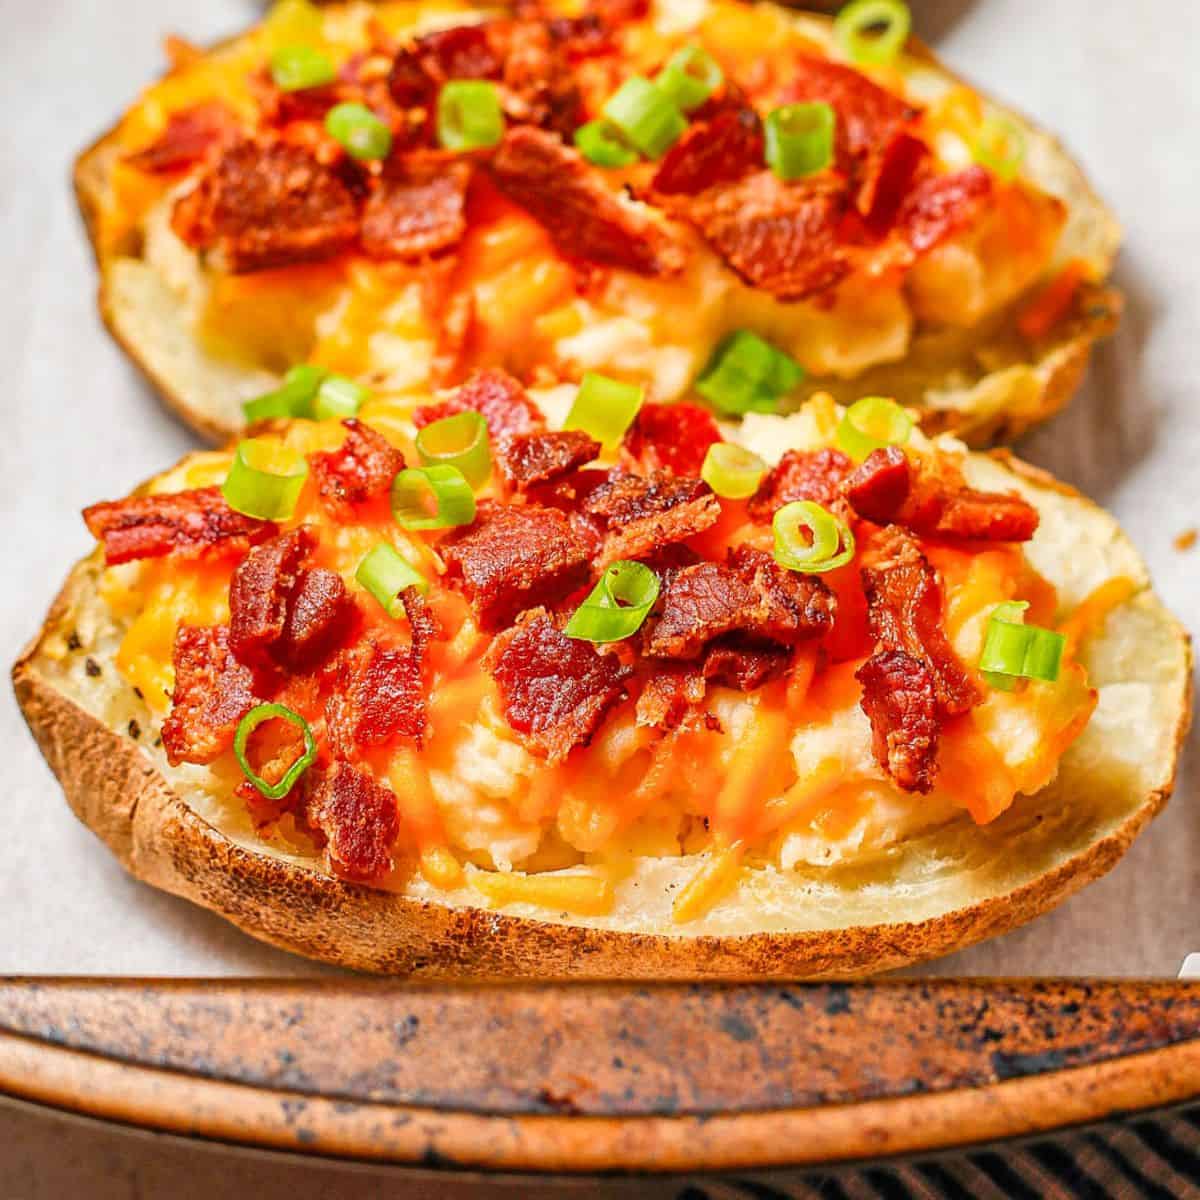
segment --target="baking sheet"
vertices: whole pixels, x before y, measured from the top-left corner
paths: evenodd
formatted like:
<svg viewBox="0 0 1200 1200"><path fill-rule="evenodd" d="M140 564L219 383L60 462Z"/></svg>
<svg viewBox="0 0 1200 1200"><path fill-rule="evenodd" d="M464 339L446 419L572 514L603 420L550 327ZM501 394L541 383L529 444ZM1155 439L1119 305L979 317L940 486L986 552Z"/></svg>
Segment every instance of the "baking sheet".
<svg viewBox="0 0 1200 1200"><path fill-rule="evenodd" d="M1200 549L1181 553L1172 540L1200 520L1200 81L1200 8L1161 1L1132 6L1121 0L978 0L913 1L917 29L958 69L1060 132L1126 223L1127 241L1116 277L1129 305L1122 331L1099 352L1088 383L1069 412L1025 442L1020 451L1113 509L1143 550L1165 599L1191 628L1200 628ZM0 597L0 657L12 662L49 603L67 564L91 547L77 511L92 500L119 495L193 446L191 435L165 413L102 330L93 306L94 274L68 185L70 161L162 67L160 34L174 30L202 43L238 30L259 12L249 0L122 0L110 6L75 0L0 0L6 37L0 50L0 108L6 115L0 153L0 375L15 416L0 444L0 510L5 514ZM67 809L8 692L0 700L4 792L0 881L0 972L293 975L317 970L311 964L259 945L218 918L131 880ZM1110 875L1033 925L923 969L937 974L1175 974L1185 954L1200 947L1200 830L1193 734L1173 802Z"/></svg>

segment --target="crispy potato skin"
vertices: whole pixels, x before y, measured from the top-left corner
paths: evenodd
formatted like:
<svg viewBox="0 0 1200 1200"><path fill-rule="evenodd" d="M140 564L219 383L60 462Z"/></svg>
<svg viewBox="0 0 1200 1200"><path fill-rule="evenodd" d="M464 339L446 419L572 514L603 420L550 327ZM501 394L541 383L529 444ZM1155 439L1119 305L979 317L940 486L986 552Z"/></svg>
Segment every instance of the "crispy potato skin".
<svg viewBox="0 0 1200 1200"><path fill-rule="evenodd" d="M1152 597L1147 609L1156 625L1157 653L1167 646L1169 675L1179 702L1161 716L1165 747L1162 777L1123 809L1124 817L1100 837L1057 858L1048 869L1012 888L919 921L856 925L829 930L720 936L633 932L535 920L479 907L451 906L353 885L237 843L198 816L134 742L113 731L54 685L37 665L44 639L60 628L93 584L87 559L73 570L42 627L13 669L14 687L23 713L77 816L104 841L133 876L213 910L251 935L290 951L353 969L414 977L720 979L777 978L839 979L868 976L946 954L1008 931L1048 910L1112 868L1168 798L1191 712L1191 651L1189 637ZM992 458L1020 481L1096 512L1077 492L1002 451Z"/></svg>
<svg viewBox="0 0 1200 1200"><path fill-rule="evenodd" d="M1029 385L1012 384L1007 400L990 399L984 412L969 408L929 409L922 423L929 433L951 432L976 448L1011 441L1060 411L1076 392L1084 376L1093 346L1116 329L1123 306L1121 294L1111 287L1094 284L1081 288L1072 314L1027 364L1034 371L1033 394L1029 395ZM97 217L106 183L107 165L117 148L115 126L80 153L74 164L73 179L77 201L101 274L97 303L107 329L168 406L182 421L210 442L219 443L241 431L228 415L215 409L204 381L183 369L163 369L161 357L148 345L148 338L191 339L186 326L131 337L130 326L152 324L133 313L123 313L108 274L110 264L97 239ZM1019 120L1045 140L1070 171L1078 202L1092 210L1114 252L1092 265L1098 278L1110 273L1120 230L1116 221L1058 141L1049 137L1023 116ZM907 52L935 67L949 79L968 87L972 86L946 69L923 42L911 37ZM936 387L940 380L931 376L928 387ZM874 381L886 392L886 382Z"/></svg>

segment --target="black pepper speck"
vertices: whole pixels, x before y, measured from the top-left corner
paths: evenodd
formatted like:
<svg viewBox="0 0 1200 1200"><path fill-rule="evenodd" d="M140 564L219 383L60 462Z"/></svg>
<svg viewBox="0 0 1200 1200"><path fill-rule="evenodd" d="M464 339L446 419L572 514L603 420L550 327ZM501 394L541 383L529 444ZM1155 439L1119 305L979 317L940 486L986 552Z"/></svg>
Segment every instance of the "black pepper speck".
<svg viewBox="0 0 1200 1200"><path fill-rule="evenodd" d="M87 675L94 678L100 676L102 672L100 665L93 658L89 657L85 660L85 670Z"/></svg>
<svg viewBox="0 0 1200 1200"><path fill-rule="evenodd" d="M141 729L139 724L136 719L130 719L127 728L130 737L136 740L140 737Z"/></svg>

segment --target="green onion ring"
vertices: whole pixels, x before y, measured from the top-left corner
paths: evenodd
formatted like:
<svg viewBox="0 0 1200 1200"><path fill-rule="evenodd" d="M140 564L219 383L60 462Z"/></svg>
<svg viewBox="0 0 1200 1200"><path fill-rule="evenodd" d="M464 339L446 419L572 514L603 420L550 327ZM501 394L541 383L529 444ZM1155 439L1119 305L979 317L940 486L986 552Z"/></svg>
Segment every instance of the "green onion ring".
<svg viewBox="0 0 1200 1200"><path fill-rule="evenodd" d="M246 423L250 425L269 419L287 419L312 417L313 403L319 388L328 375L328 370L309 364L297 364L286 372L279 388L244 402L242 407Z"/></svg>
<svg viewBox="0 0 1200 1200"><path fill-rule="evenodd" d="M497 90L492 83L481 80L452 80L443 86L438 96L436 122L438 141L441 146L452 151L463 151L489 147L498 144L504 135L505 122Z"/></svg>
<svg viewBox="0 0 1200 1200"><path fill-rule="evenodd" d="M795 389L805 376L805 370L792 358L749 330L742 329L732 334L719 345L710 363L694 385L695 391L706 398L718 412L727 415L741 415L747 412L776 413L780 400Z"/></svg>
<svg viewBox="0 0 1200 1200"><path fill-rule="evenodd" d="M600 644L620 641L633 635L642 625L658 598L661 583L658 578L646 565L628 560L619 560L608 566L593 589L571 617L563 631L568 637Z"/></svg>
<svg viewBox="0 0 1200 1200"><path fill-rule="evenodd" d="M565 430L582 430L603 444L605 449L610 450L617 446L642 406L645 395L645 386L623 382L589 371L584 376L564 425Z"/></svg>
<svg viewBox="0 0 1200 1200"><path fill-rule="evenodd" d="M687 113L701 106L724 82L723 71L714 58L701 46L690 45L679 50L670 58L654 81L654 85L674 103L681 112Z"/></svg>
<svg viewBox="0 0 1200 1200"><path fill-rule="evenodd" d="M456 467L474 489L486 483L492 468L486 419L480 412L468 410L433 422L418 431L415 443L422 464L428 466L444 464Z"/></svg>
<svg viewBox="0 0 1200 1200"><path fill-rule="evenodd" d="M313 413L318 420L353 417L357 414L363 403L370 399L372 394L369 389L344 376L329 374L320 384L313 402Z"/></svg>
<svg viewBox="0 0 1200 1200"><path fill-rule="evenodd" d="M387 158L392 146L392 134L389 126L365 105L355 102L346 102L333 106L325 116L325 129L353 158L364 161L381 160Z"/></svg>
<svg viewBox="0 0 1200 1200"><path fill-rule="evenodd" d="M1017 679L1025 678L1054 683L1059 677L1066 639L1061 633L1036 626L1024 625L1021 617L1029 605L1025 602L1009 602L997 606L990 616L978 667L990 686L1003 691L1012 691Z"/></svg>
<svg viewBox="0 0 1200 1200"><path fill-rule="evenodd" d="M598 166L615 168L628 166L638 159L637 151L627 145L614 125L607 121L597 120L582 125L574 131L573 141L586 160Z"/></svg>
<svg viewBox="0 0 1200 1200"><path fill-rule="evenodd" d="M865 64L885 64L896 58L907 40L911 27L911 15L907 5L898 0L854 0L839 11L834 23L834 35L845 54L854 62ZM875 26L884 26L881 32L872 32Z"/></svg>
<svg viewBox="0 0 1200 1200"><path fill-rule="evenodd" d="M777 108L768 115L764 124L765 160L775 175L784 180L793 180L805 177L827 168L833 161L834 137L836 118L833 107L823 102L791 104Z"/></svg>
<svg viewBox="0 0 1200 1200"><path fill-rule="evenodd" d="M314 736L307 722L296 712L280 704L266 703L252 708L240 721L236 729L233 748L237 762L249 782L267 799L278 800L285 797L300 777L316 759L317 748ZM273 718L279 718L301 729L304 736L305 752L292 763L279 782L273 785L268 783L254 771L247 759L245 751L248 738L259 725Z"/></svg>
<svg viewBox="0 0 1200 1200"><path fill-rule="evenodd" d="M268 521L281 521L291 517L309 472L309 465L303 456L272 439L253 438L239 442L228 474L221 490L231 508L245 515Z"/></svg>
<svg viewBox="0 0 1200 1200"><path fill-rule="evenodd" d="M291 92L328 84L336 78L336 70L327 55L310 46L300 44L283 46L274 51L270 60L270 72L274 83L281 91Z"/></svg>
<svg viewBox="0 0 1200 1200"><path fill-rule="evenodd" d="M845 565L853 559L856 547L853 533L846 524L814 501L803 500L788 503L775 512L772 522L775 542L774 557L781 566L802 573L824 573ZM804 541L805 530L811 534L811 543Z"/></svg>
<svg viewBox="0 0 1200 1200"><path fill-rule="evenodd" d="M755 493L768 468L766 463L758 456L741 446L728 442L716 442L708 448L701 470L701 479L719 496L729 499L738 500L747 498Z"/></svg>
<svg viewBox="0 0 1200 1200"><path fill-rule="evenodd" d="M679 139L687 128L687 121L674 102L645 77L636 75L629 78L609 99L604 106L603 115L621 131L627 141L649 159L658 159Z"/></svg>
<svg viewBox="0 0 1200 1200"><path fill-rule="evenodd" d="M403 469L397 474L391 486L391 506L394 518L401 527L412 530L442 529L470 524L475 519L476 503L471 486L458 468L450 465L433 465L428 467Z"/></svg>
<svg viewBox="0 0 1200 1200"><path fill-rule="evenodd" d="M913 420L906 410L888 397L870 396L859 400L845 411L837 429L836 438L838 447L856 461L863 461L872 451L893 445L902 446L909 440L913 426Z"/></svg>
<svg viewBox="0 0 1200 1200"><path fill-rule="evenodd" d="M369 551L360 562L355 574L356 581L366 589L389 615L395 617L402 609L401 595L408 587L414 587L423 594L427 593L430 585L428 580L422 575L388 542L380 542Z"/></svg>
<svg viewBox="0 0 1200 1200"><path fill-rule="evenodd" d="M1003 181L1010 182L1016 177L1025 159L1027 148L1025 133L1016 122L1006 117L992 116L983 121L971 149L975 161L986 167Z"/></svg>

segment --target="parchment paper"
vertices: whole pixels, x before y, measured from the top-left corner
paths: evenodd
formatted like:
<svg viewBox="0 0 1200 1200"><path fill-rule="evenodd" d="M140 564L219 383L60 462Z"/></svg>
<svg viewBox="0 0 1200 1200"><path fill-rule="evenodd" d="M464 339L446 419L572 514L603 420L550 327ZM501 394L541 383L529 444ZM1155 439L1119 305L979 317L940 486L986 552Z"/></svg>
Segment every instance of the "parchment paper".
<svg viewBox="0 0 1200 1200"><path fill-rule="evenodd" d="M1068 413L1024 443L1020 451L1113 508L1145 553L1166 602L1193 628L1200 628L1200 549L1181 554L1172 538L1200 521L1200 80L1200 9L1191 4L1117 0L990 0L914 3L917 28L958 69L1061 133L1126 223L1127 240L1117 277L1129 309L1121 332L1101 350L1086 388ZM174 30L202 43L241 28L259 11L247 0L117 0L0 0L0 265L0 386L12 411L0 444L0 658L10 663L36 627L68 564L90 547L78 510L95 499L120 495L194 444L186 430L163 412L101 328L94 309L95 276L69 190L69 162L162 68L160 36ZM70 813L6 690L0 701L0 973L300 974L315 967L259 945L210 914L132 881ZM1175 974L1186 952L1200 949L1200 820L1195 775L1186 762L1172 804L1113 873L1056 911L1013 934L928 967L937 973L1052 973Z"/></svg>

